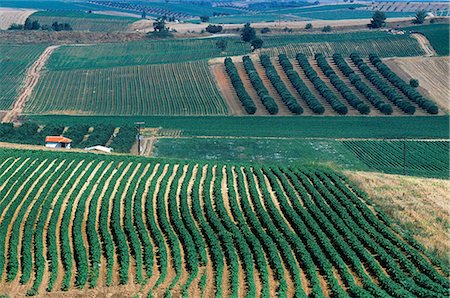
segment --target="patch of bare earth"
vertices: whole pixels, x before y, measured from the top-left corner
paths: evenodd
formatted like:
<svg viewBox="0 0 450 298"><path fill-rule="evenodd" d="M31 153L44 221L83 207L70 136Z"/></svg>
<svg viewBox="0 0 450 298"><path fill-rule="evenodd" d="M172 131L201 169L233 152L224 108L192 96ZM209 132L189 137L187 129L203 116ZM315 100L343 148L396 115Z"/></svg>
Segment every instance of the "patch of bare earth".
<svg viewBox="0 0 450 298"><path fill-rule="evenodd" d="M1 122L17 122L20 114L21 114L27 100L33 91L40 77L40 73L46 62L55 49L59 47L58 45L54 45L46 48L39 58L34 62L28 70L21 89L16 100L13 104L12 109L5 114Z"/></svg>
<svg viewBox="0 0 450 298"><path fill-rule="evenodd" d="M450 199L450 181L446 180L413 177L378 173L360 172L353 172L347 171L345 173L349 178L357 183L358 187L367 192L374 204L380 208L401 227L412 232L413 236L429 250L442 259L448 259L450 256L450 236L449 232L450 220L450 207L448 203Z"/></svg>
<svg viewBox="0 0 450 298"><path fill-rule="evenodd" d="M425 56L435 56L436 54L435 50L434 50L429 41L423 34L418 33L414 33L410 35L417 40L422 48L425 52Z"/></svg>
<svg viewBox="0 0 450 298"><path fill-rule="evenodd" d="M449 83L450 79L450 57L409 57L407 58L394 58L384 59L384 62L403 79L407 82L411 79L419 79L419 84L418 91L422 94L430 99L435 101L442 110L446 113L448 113L450 109L450 87Z"/></svg>
<svg viewBox="0 0 450 298"><path fill-rule="evenodd" d="M6 30L13 24L24 24L26 19L35 12L36 12L36 10L28 9L6 8L0 8L0 30Z"/></svg>
<svg viewBox="0 0 450 298"><path fill-rule="evenodd" d="M245 115L246 113L239 100L229 78L225 72L225 68L223 64L223 59L221 59L221 62L216 64L210 65L212 74L213 72L218 89L222 95L226 102L232 115Z"/></svg>

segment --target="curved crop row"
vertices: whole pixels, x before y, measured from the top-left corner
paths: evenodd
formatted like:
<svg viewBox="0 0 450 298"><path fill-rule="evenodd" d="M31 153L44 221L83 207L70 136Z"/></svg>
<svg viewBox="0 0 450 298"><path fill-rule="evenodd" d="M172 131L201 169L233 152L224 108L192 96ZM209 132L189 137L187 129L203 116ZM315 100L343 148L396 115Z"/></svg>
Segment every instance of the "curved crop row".
<svg viewBox="0 0 450 298"><path fill-rule="evenodd" d="M281 79L271 61L268 55L262 54L260 58L261 63L265 69L266 74L272 84L280 96L282 100L291 112L298 115L303 113L303 109L289 91L284 83Z"/></svg>
<svg viewBox="0 0 450 298"><path fill-rule="evenodd" d="M398 107L404 112L410 115L414 114L416 109L412 104L382 80L377 73L374 72L363 60L358 54L352 53L350 57L353 62L370 82L384 94L392 103Z"/></svg>
<svg viewBox="0 0 450 298"><path fill-rule="evenodd" d="M385 64L381 60L376 54L370 54L369 57L370 61L384 77L403 92L407 97L429 113L432 114L438 114L439 110L436 104L432 101L424 97L412 87L403 80Z"/></svg>
<svg viewBox="0 0 450 298"><path fill-rule="evenodd" d="M342 56L342 55L337 53L332 56L334 62L339 69L345 76L349 78L349 80L356 88L360 92L370 101L372 105L376 107L379 111L386 115L390 115L393 111L391 106L382 100L380 96L362 81L360 77L350 67Z"/></svg>
<svg viewBox="0 0 450 298"><path fill-rule="evenodd" d="M313 84L317 90L325 99L338 114L343 115L347 114L348 109L336 96L330 89L319 77L315 70L311 66L306 55L299 53L296 57L299 64L308 78Z"/></svg>
<svg viewBox="0 0 450 298"><path fill-rule="evenodd" d="M242 104L245 110L249 114L254 114L256 111L256 107L253 101L247 92L244 86L236 68L231 58L227 57L224 62L226 71L230 79L238 97Z"/></svg>
<svg viewBox="0 0 450 298"><path fill-rule="evenodd" d="M347 85L341 80L330 66L327 61L323 54L317 53L314 55L318 65L322 71L329 79L332 84L341 94L345 98L349 104L361 113L366 115L370 113L370 107L359 99Z"/></svg>
<svg viewBox="0 0 450 298"><path fill-rule="evenodd" d="M279 62L291 83L294 87L298 93L306 103L311 110L316 114L322 114L325 112L325 108L323 106L311 92L305 84L298 74L294 69L286 54L279 54Z"/></svg>
<svg viewBox="0 0 450 298"><path fill-rule="evenodd" d="M255 89L263 104L266 108L269 113L273 115L273 114L277 114L279 110L277 105L272 97L270 96L268 91L264 85L257 72L250 57L245 55L243 58L243 64L250 81Z"/></svg>

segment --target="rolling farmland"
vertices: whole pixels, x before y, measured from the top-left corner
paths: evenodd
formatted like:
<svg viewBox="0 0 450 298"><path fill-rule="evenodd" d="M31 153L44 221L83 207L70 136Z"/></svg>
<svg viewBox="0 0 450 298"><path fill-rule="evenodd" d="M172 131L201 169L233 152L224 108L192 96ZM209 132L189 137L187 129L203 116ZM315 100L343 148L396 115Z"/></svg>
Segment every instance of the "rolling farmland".
<svg viewBox="0 0 450 298"><path fill-rule="evenodd" d="M103 157L99 155L11 150L2 149L0 153L0 189L1 195L0 236L7 241L0 242L1 294L7 293L12 285L19 287L31 295L53 292L90 293L109 285L125 295L201 295L254 296L258 291L264 298L274 294L303 297L314 295L319 297L374 296L412 296L445 297L448 285L445 268L439 268L439 261L428 255L421 245L393 230L387 218L379 211L375 213L364 202L366 196L343 176L327 169L185 163L169 163L164 161L127 157Z"/></svg>
<svg viewBox="0 0 450 298"><path fill-rule="evenodd" d="M427 40L428 39L438 55L444 56L448 56L450 54L449 45L449 28L448 24L435 24L431 25L426 25L410 27L402 28L405 30L409 30L414 32L418 32L426 36Z"/></svg>
<svg viewBox="0 0 450 298"><path fill-rule="evenodd" d="M41 44L20 45L8 44L0 44L0 74L1 78L0 83L0 110L5 110L10 108L17 96L27 70L35 61L45 49L48 46Z"/></svg>
<svg viewBox="0 0 450 298"><path fill-rule="evenodd" d="M97 114L132 115L222 115L227 114L227 108L217 89L207 63L203 61L171 64L122 67L114 67L102 69L89 69L65 71L50 71L45 73L39 82L27 104L25 111L29 113L42 113L67 112L74 111L78 113Z"/></svg>
<svg viewBox="0 0 450 298"><path fill-rule="evenodd" d="M109 16L98 14L91 14L83 12L61 11L40 11L31 15L30 18L32 21L37 20L42 25L46 25L51 26L54 22L70 24L74 31L98 31L102 32L123 31L127 31L129 25L139 19L135 18L114 16Z"/></svg>

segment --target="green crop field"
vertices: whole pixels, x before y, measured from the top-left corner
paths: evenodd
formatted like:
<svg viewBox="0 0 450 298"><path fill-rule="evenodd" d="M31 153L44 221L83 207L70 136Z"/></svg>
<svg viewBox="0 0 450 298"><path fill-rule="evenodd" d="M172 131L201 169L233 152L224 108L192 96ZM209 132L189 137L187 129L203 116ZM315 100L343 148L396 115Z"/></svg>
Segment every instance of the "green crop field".
<svg viewBox="0 0 450 298"><path fill-rule="evenodd" d="M327 164L341 167L347 169L368 170L369 168L344 147L340 141L329 139L294 139L264 138L160 138L155 145L153 156L158 157L195 160L205 160L225 162L249 162L263 164Z"/></svg>
<svg viewBox="0 0 450 298"><path fill-rule="evenodd" d="M222 115L227 114L227 107L217 89L208 65L205 61L170 64L122 67L88 70L52 71L46 72L40 80L26 106L26 112L31 113L62 112L71 110L78 113L99 114L130 115Z"/></svg>
<svg viewBox="0 0 450 298"><path fill-rule="evenodd" d="M344 141L343 144L349 149L363 162L369 167L378 171L395 174L403 174L405 171L407 175L443 178L449 178L449 141Z"/></svg>
<svg viewBox="0 0 450 298"><path fill-rule="evenodd" d="M89 295L90 291L110 286L127 296L228 296L268 297L275 291L279 296L314 297L345 297L400 296L445 297L449 285L448 270L419 244L392 225L384 213L369 208L364 201L368 198L344 176L325 168L249 166L244 164L188 163L130 157L116 157L76 153L57 153L1 149L0 155L0 237L6 241L0 241L0 295L8 295L13 287L21 285L27 295L44 295L48 292Z"/></svg>
<svg viewBox="0 0 450 298"><path fill-rule="evenodd" d="M339 53L346 56L353 52L359 52L363 57L373 53L383 57L388 57L397 56L401 57L406 56L420 56L425 53L416 40L408 35L394 35L383 32L353 32L351 33L308 34L296 35L287 34L283 35L266 37L263 52L276 56L280 53L286 53L290 58L294 58L297 53L302 53L308 56L314 56L315 53L320 52L327 56L331 56L335 53Z"/></svg>
<svg viewBox="0 0 450 298"><path fill-rule="evenodd" d="M27 70L31 65L39 56L43 52L47 45L43 44L32 44L26 45L8 44L0 43L0 110L9 109L15 100L24 78Z"/></svg>
<svg viewBox="0 0 450 298"><path fill-rule="evenodd" d="M120 31L124 31L128 30L128 26L139 19L136 18L111 16L74 11L39 11L30 16L31 21L37 20L42 25L46 25L51 26L54 22L70 24L74 31L98 31L103 32Z"/></svg>
<svg viewBox="0 0 450 298"><path fill-rule="evenodd" d="M450 33L448 24L434 24L432 25L426 25L410 27L402 28L405 30L409 30L415 32L419 32L425 35L438 55L447 56L450 54L449 44L450 42L449 37Z"/></svg>
<svg viewBox="0 0 450 298"><path fill-rule="evenodd" d="M241 42L236 38L225 38L228 42L226 53L217 48L216 43L218 39L212 38L210 39L188 39L158 40L135 42L107 44L100 44L82 47L64 46L56 50L49 59L48 63L46 67L50 70L67 70L101 68L138 65L153 64L160 64L201 60L228 55L232 56L246 53L250 51L250 46Z"/></svg>
<svg viewBox="0 0 450 298"><path fill-rule="evenodd" d="M395 116L385 117L364 117L360 116L348 117L310 117L306 116L300 117L236 117L218 116L214 117L163 116L129 117L99 116L83 116L29 115L28 120L41 124L54 123L60 123L66 125L84 123L92 124L99 123L113 123L117 125L141 121L145 121L145 127L161 127L165 129L181 130L184 136L210 136L255 137L318 138L385 138L389 139L408 138L412 139L423 138L446 138L450 135L449 128L449 116L431 116L399 117Z"/></svg>

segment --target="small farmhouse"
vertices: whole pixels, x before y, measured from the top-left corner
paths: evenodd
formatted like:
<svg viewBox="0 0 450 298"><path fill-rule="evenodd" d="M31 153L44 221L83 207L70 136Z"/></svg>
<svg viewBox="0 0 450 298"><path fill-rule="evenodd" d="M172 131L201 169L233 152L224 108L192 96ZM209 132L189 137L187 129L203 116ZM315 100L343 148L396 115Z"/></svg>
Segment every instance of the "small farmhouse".
<svg viewBox="0 0 450 298"><path fill-rule="evenodd" d="M47 136L45 140L45 146L49 148L63 148L70 149L71 147L72 140L68 138L61 136Z"/></svg>

